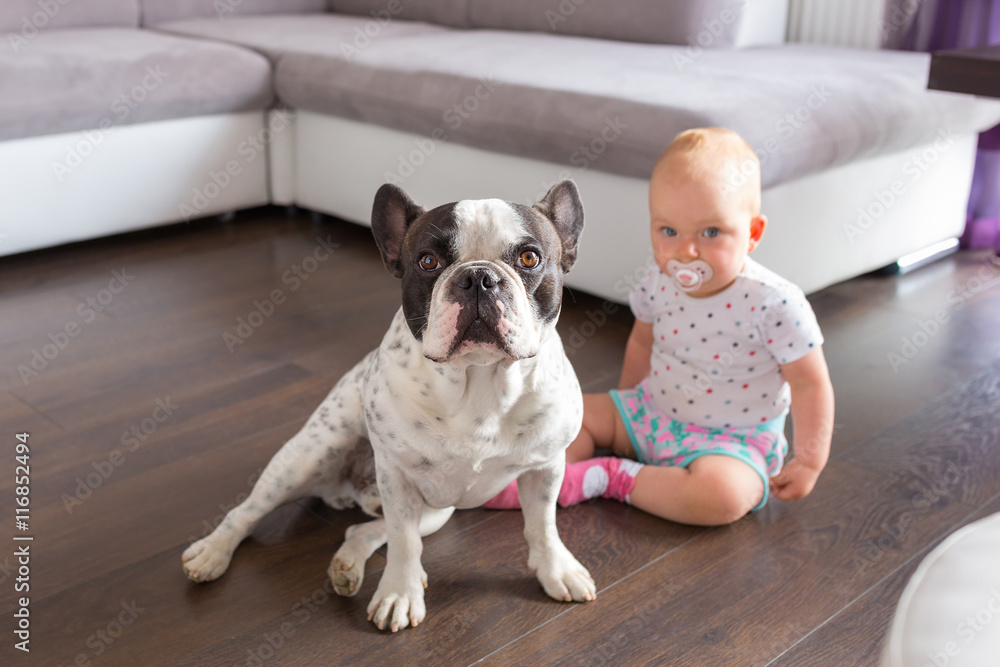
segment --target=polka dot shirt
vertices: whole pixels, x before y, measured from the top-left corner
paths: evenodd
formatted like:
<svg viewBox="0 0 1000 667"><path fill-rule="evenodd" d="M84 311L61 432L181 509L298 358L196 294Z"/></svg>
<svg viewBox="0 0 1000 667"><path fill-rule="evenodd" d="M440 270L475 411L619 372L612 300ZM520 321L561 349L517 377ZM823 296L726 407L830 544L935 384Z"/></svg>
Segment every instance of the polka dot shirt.
<svg viewBox="0 0 1000 667"><path fill-rule="evenodd" d="M663 413L676 420L712 428L747 427L764 423L787 413L790 405L790 391L779 366L795 361L823 345L823 338L814 314L802 290L748 257L742 272L731 286L714 296L695 298L677 289L670 278L658 270L651 271L630 293L630 305L637 320L653 324L654 337L649 382L654 402Z"/></svg>

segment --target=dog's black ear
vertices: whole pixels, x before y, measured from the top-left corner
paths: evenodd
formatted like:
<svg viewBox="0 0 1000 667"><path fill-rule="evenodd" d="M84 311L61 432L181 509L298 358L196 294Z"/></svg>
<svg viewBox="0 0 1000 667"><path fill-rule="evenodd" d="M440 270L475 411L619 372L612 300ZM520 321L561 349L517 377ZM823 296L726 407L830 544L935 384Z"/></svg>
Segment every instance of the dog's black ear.
<svg viewBox="0 0 1000 667"><path fill-rule="evenodd" d="M404 272L401 254L404 239L408 228L415 219L426 211L418 205L400 188L392 184L386 183L379 188L374 200L371 220L373 234L386 268L398 278L402 277Z"/></svg>
<svg viewBox="0 0 1000 667"><path fill-rule="evenodd" d="M553 222L562 243L561 267L563 272L568 272L577 259L578 243L584 224L584 209L577 187L572 180L564 180L552 186L548 192L534 207L539 212Z"/></svg>

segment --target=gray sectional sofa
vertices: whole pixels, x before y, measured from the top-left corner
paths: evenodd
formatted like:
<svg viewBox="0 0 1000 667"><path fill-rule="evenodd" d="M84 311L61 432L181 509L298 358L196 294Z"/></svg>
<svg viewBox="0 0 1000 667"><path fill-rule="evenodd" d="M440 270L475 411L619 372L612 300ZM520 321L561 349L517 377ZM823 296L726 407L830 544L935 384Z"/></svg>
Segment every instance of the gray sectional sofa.
<svg viewBox="0 0 1000 667"><path fill-rule="evenodd" d="M587 229L569 285L620 301L648 259L646 180L655 160L677 132L692 126L721 125L739 131L761 155L768 233L755 257L810 291L869 270L962 232L977 132L1000 121L1000 105L966 96L926 91L927 55L784 43L786 0L181 0L13 0L0 5L0 154L0 255L268 203L293 204L367 224L373 193L385 180L397 182L425 205L474 196L533 202L552 182L568 176L578 180L587 210Z"/></svg>

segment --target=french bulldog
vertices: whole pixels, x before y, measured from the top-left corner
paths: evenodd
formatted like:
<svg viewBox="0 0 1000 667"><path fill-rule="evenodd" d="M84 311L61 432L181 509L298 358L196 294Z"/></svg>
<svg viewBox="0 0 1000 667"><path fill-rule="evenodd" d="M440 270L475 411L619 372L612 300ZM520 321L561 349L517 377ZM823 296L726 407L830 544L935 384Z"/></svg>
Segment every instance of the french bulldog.
<svg viewBox="0 0 1000 667"><path fill-rule="evenodd" d="M584 215L576 184L566 180L553 186L542 200L531 206L494 199L458 201L426 211L395 185L382 185L375 197L371 221L373 234L386 268L402 281L402 303L379 347L365 357L338 382L305 424L271 459L246 501L234 508L211 534L187 547L182 556L184 571L193 581L212 581L224 573L238 544L250 534L263 516L280 505L303 496L317 496L336 509L357 505L376 520L350 527L327 572L338 594L353 595L360 589L368 557L387 543L387 562L367 613L379 629L395 631L424 621L427 577L421 563L422 539L444 525L456 508L478 508L516 478L529 548L528 563L549 596L562 602L595 600L596 586L587 569L566 549L556 530L556 501L564 473L566 448L581 428L583 410L581 390L555 327L561 308L563 276L575 262Z"/></svg>

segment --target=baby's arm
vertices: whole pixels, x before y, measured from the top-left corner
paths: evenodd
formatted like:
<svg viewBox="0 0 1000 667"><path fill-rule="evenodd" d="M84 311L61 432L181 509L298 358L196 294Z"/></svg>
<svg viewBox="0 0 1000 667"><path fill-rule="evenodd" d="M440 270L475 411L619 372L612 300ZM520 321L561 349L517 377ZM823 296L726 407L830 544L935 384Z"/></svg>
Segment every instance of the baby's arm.
<svg viewBox="0 0 1000 667"><path fill-rule="evenodd" d="M649 375L653 341L653 324L636 320L627 343L623 367L618 389L630 389L636 386Z"/></svg>
<svg viewBox="0 0 1000 667"><path fill-rule="evenodd" d="M822 349L817 349L798 360L781 366L782 373L790 385L791 395L791 409L794 427L793 459L789 461L780 473L771 479L771 488L775 495L784 500L795 500L807 496L812 490L829 457L834 421L834 399L833 390Z"/></svg>

